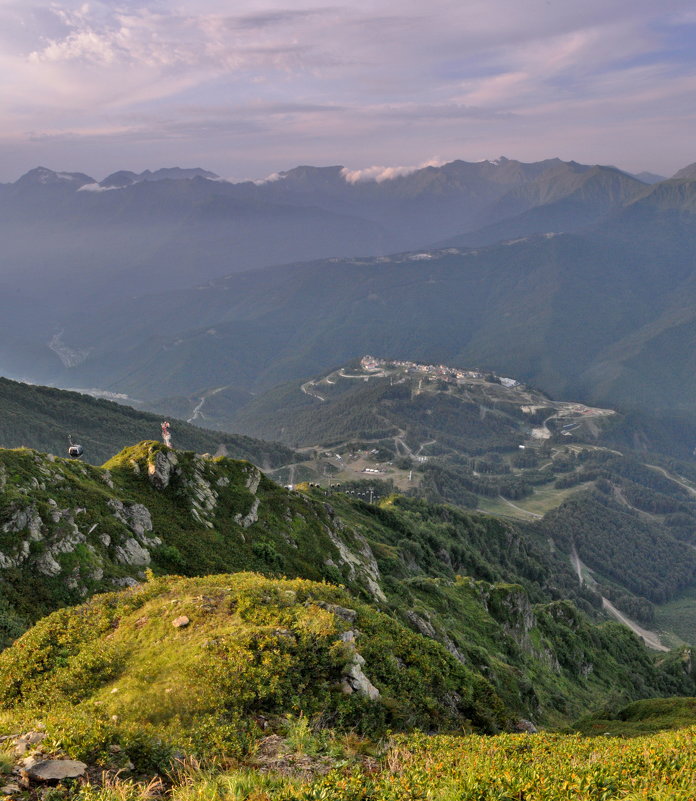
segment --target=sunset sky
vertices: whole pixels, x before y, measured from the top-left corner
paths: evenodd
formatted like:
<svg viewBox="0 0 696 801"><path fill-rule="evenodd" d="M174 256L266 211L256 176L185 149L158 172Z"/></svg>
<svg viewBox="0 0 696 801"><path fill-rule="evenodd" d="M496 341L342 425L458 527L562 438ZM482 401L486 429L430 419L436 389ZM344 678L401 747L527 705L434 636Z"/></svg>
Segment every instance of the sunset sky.
<svg viewBox="0 0 696 801"><path fill-rule="evenodd" d="M293 4L260 0L182 0L178 2L41 2L0 0L0 181L10 181L39 164L58 170L80 170L100 179L113 170L199 165L230 179L257 178L301 164L342 164L352 170L464 159L474 161L503 155L528 161L554 157L668 174L696 160L696 6L681 0L403 0L361 0L344 5L310 0Z"/></svg>

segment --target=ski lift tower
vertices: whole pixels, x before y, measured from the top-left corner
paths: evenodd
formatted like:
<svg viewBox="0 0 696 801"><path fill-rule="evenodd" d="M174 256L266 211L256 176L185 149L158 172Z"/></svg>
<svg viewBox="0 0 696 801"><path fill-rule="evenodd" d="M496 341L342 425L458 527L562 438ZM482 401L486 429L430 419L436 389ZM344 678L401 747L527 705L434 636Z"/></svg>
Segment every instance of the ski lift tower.
<svg viewBox="0 0 696 801"><path fill-rule="evenodd" d="M161 423L162 438L163 442L167 448L172 448L171 439L170 424L167 420Z"/></svg>

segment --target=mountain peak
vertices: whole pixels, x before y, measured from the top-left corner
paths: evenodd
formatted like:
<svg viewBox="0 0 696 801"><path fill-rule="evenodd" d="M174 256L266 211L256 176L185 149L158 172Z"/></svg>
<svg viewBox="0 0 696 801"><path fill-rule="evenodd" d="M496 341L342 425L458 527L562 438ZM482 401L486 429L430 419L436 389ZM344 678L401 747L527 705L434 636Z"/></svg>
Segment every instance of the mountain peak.
<svg viewBox="0 0 696 801"><path fill-rule="evenodd" d="M676 172L672 177L673 179L677 179L696 180L696 162L688 165Z"/></svg>
<svg viewBox="0 0 696 801"><path fill-rule="evenodd" d="M16 185L20 186L37 185L72 185L77 188L87 184L94 183L94 179L83 173L61 172L57 172L43 166L39 166L29 171L23 175L17 180Z"/></svg>
<svg viewBox="0 0 696 801"><path fill-rule="evenodd" d="M189 180L197 178L216 181L222 180L217 174L199 167L191 168L169 167L171 168L162 168L152 171L148 169L140 173L127 170L122 170L112 173L99 183L102 188L123 188L139 182L152 182L166 180Z"/></svg>

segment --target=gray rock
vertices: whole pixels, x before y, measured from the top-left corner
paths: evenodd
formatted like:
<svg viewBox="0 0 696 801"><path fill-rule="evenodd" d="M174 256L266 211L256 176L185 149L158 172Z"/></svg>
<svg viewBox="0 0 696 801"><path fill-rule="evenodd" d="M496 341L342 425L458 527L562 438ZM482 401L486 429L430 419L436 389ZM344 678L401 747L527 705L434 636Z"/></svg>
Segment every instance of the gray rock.
<svg viewBox="0 0 696 801"><path fill-rule="evenodd" d="M61 571L61 567L60 565L53 556L50 551L47 551L38 558L34 563L37 571L41 574L47 576L57 576Z"/></svg>
<svg viewBox="0 0 696 801"><path fill-rule="evenodd" d="M87 766L85 763L75 760L69 760L43 760L25 769L26 776L30 781L37 782L56 783L65 779L81 777L86 772Z"/></svg>
<svg viewBox="0 0 696 801"><path fill-rule="evenodd" d="M352 609L333 604L325 603L327 602L318 601L313 604L330 612L351 624L357 619L357 611Z"/></svg>
<svg viewBox="0 0 696 801"><path fill-rule="evenodd" d="M138 503L127 505L116 499L110 499L108 503L109 507L113 510L114 516L118 520L126 525L141 541L146 532L151 532L153 527L150 511L143 505Z"/></svg>
<svg viewBox="0 0 696 801"><path fill-rule="evenodd" d="M128 538L122 546L116 546L114 549L114 557L117 562L133 566L147 566L150 562L150 553L138 543L136 539L132 538Z"/></svg>
<svg viewBox="0 0 696 801"><path fill-rule="evenodd" d="M139 582L133 577L128 576L126 577L121 577L112 579L112 583L117 586L125 588L138 586Z"/></svg>
<svg viewBox="0 0 696 801"><path fill-rule="evenodd" d="M519 732L533 733L537 733L538 731L537 727L530 721L526 719L519 719L514 725L514 729Z"/></svg>
<svg viewBox="0 0 696 801"><path fill-rule="evenodd" d="M37 731L33 731L21 735L16 738L14 752L15 756L23 756L33 746L38 744L44 740L47 734Z"/></svg>
<svg viewBox="0 0 696 801"><path fill-rule="evenodd" d="M148 465L148 476L151 484L157 489L162 490L168 487L172 476L178 465L177 457L173 451L166 452L162 451L157 451L153 462Z"/></svg>
<svg viewBox="0 0 696 801"><path fill-rule="evenodd" d="M0 792L5 795L12 795L21 792L21 788L15 784L8 784L0 787Z"/></svg>
<svg viewBox="0 0 696 801"><path fill-rule="evenodd" d="M355 639L357 632L352 631L343 633L340 638L345 644L352 654L351 660L348 664L342 677L341 688L344 693L349 694L356 692L374 701L380 699L380 692L370 681L362 669L365 664L365 660L357 651L355 647Z"/></svg>
<svg viewBox="0 0 696 801"><path fill-rule="evenodd" d="M10 517L7 523L3 524L2 531L6 533L18 533L22 531L28 531L30 538L36 541L42 539L42 520L36 509L32 504L24 508L16 510Z"/></svg>
<svg viewBox="0 0 696 801"><path fill-rule="evenodd" d="M258 510L260 502L258 496L253 502L250 510L244 517L240 512L234 516L234 521L245 529L249 527L258 520Z"/></svg>
<svg viewBox="0 0 696 801"><path fill-rule="evenodd" d="M364 658L356 652L354 655L353 660L343 678L343 682L350 686L353 691L365 696L374 701L380 699L380 692L370 681L361 668L365 663Z"/></svg>
<svg viewBox="0 0 696 801"><path fill-rule="evenodd" d="M190 623L189 617L185 616L180 616L176 618L176 619L172 621L172 625L176 628L180 628L187 627Z"/></svg>
<svg viewBox="0 0 696 801"><path fill-rule="evenodd" d="M360 533L347 531L340 536L331 527L326 527L326 531L332 543L338 549L340 561L348 567L350 578L360 580L368 589L377 602L386 602L386 597L379 583L381 577L375 557L366 539ZM353 540L356 550L351 549L343 539L349 535ZM337 528L338 518L335 518L333 526Z"/></svg>
<svg viewBox="0 0 696 801"><path fill-rule="evenodd" d="M417 630L420 634L437 640L437 633L431 623L420 616L412 610L406 611L406 616L411 623Z"/></svg>
<svg viewBox="0 0 696 801"><path fill-rule="evenodd" d="M261 471L253 465L249 465L247 468L248 476L245 486L252 494L256 494L262 475Z"/></svg>

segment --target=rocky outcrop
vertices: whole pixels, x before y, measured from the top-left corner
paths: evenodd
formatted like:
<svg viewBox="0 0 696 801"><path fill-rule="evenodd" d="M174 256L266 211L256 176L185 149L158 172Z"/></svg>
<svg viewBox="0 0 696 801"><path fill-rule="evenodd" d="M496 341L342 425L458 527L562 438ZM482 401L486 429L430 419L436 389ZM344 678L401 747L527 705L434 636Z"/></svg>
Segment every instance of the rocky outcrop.
<svg viewBox="0 0 696 801"><path fill-rule="evenodd" d="M8 521L3 525L2 530L5 533L19 533L24 531L28 532L30 539L36 541L42 539L42 530L43 522L35 506L33 504L26 507L17 509L12 513Z"/></svg>
<svg viewBox="0 0 696 801"><path fill-rule="evenodd" d="M159 490L164 490L169 486L172 476L176 471L178 467L178 460L176 454L172 451L167 451L157 450L148 465L148 478L153 487Z"/></svg>
<svg viewBox="0 0 696 801"><path fill-rule="evenodd" d="M24 779L33 782L56 784L66 779L77 778L84 775L87 769L87 765L81 761L65 759L48 759L35 762L27 766L23 769L21 774Z"/></svg>
<svg viewBox="0 0 696 801"><path fill-rule="evenodd" d="M340 534L327 525L326 530L332 544L338 549L340 562L348 566L350 579L363 582L375 600L382 603L386 602L386 597L379 583L381 578L378 565L371 549L366 539L358 533L353 531L342 530ZM349 536L355 544L355 550L350 549L345 540Z"/></svg>
<svg viewBox="0 0 696 801"><path fill-rule="evenodd" d="M128 526L134 534L141 536L152 530L152 522L150 512L144 505L135 503L127 506L120 501L112 498L108 502L109 507L113 510L116 519Z"/></svg>
<svg viewBox="0 0 696 801"><path fill-rule="evenodd" d="M151 558L149 551L142 546L136 539L131 537L127 539L123 544L114 548L114 555L115 561L121 564L137 567L144 567L150 564Z"/></svg>
<svg viewBox="0 0 696 801"><path fill-rule="evenodd" d="M258 521L258 511L260 503L259 498L254 498L249 512L245 515L239 513L234 516L235 522L246 529Z"/></svg>
<svg viewBox="0 0 696 801"><path fill-rule="evenodd" d="M358 653L355 644L356 636L358 632L350 630L345 632L341 636L341 640L349 649L351 653L351 659L346 668L341 683L341 688L344 693L349 694L355 692L368 698L376 702L380 697L380 692L370 681L363 671L363 667L366 663L364 658Z"/></svg>

